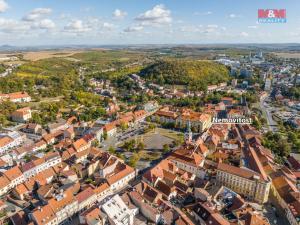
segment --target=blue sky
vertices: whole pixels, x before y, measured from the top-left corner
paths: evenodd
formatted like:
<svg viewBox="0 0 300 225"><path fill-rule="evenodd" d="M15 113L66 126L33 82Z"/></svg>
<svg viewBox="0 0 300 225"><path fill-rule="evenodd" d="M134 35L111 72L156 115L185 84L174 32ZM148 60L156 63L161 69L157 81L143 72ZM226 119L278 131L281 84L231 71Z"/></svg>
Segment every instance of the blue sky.
<svg viewBox="0 0 300 225"><path fill-rule="evenodd" d="M300 4L298 0L160 0L80 0L0 0L0 44L21 45L54 45L77 44L96 44L100 45L111 44L185 44L192 43L196 44L215 43L283 43L300 42ZM257 9L287 9L287 23L281 24L257 24Z"/></svg>

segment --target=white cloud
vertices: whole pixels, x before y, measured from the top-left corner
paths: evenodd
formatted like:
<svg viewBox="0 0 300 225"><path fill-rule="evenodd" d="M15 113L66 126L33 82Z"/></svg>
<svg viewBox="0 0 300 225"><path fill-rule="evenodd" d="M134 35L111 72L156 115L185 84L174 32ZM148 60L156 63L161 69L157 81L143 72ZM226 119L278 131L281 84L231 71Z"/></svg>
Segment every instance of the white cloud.
<svg viewBox="0 0 300 225"><path fill-rule="evenodd" d="M218 28L218 25L214 24L211 24L206 26L209 28Z"/></svg>
<svg viewBox="0 0 300 225"><path fill-rule="evenodd" d="M11 19L0 18L0 31L7 33L21 32L25 32L29 30L30 30L30 26L27 24Z"/></svg>
<svg viewBox="0 0 300 225"><path fill-rule="evenodd" d="M179 28L180 32L190 33L199 32L201 31L202 25L195 26L193 25L187 25L183 26Z"/></svg>
<svg viewBox="0 0 300 225"><path fill-rule="evenodd" d="M164 5L160 4L153 7L152 9L145 12L136 17L135 20L141 22L142 25L148 25L157 26L162 25L169 24L172 22L171 11L167 9L166 8Z"/></svg>
<svg viewBox="0 0 300 225"><path fill-rule="evenodd" d="M52 10L51 8L36 8L30 12L33 14L42 14L40 15L44 14L42 15L49 14L53 11Z"/></svg>
<svg viewBox="0 0 300 225"><path fill-rule="evenodd" d="M8 4L4 1L6 0L0 0L0 13L2 13L6 11L9 7Z"/></svg>
<svg viewBox="0 0 300 225"><path fill-rule="evenodd" d="M232 13L231 15L230 13L228 17L232 19L239 18L242 16L235 14Z"/></svg>
<svg viewBox="0 0 300 225"><path fill-rule="evenodd" d="M244 37L248 37L250 35L246 32L242 32L241 31L240 36Z"/></svg>
<svg viewBox="0 0 300 225"><path fill-rule="evenodd" d="M55 28L55 24L52 20L48 19L44 19L40 21L39 24L39 28L42 29L51 29Z"/></svg>
<svg viewBox="0 0 300 225"><path fill-rule="evenodd" d="M199 16L197 15L204 16L214 14L210 11L206 11L208 12L195 12L194 15Z"/></svg>
<svg viewBox="0 0 300 225"><path fill-rule="evenodd" d="M127 12L123 11L119 9L116 9L113 13L113 17L116 19L122 19L127 16Z"/></svg>
<svg viewBox="0 0 300 225"><path fill-rule="evenodd" d="M257 29L259 27L254 25L252 26L248 26L249 29Z"/></svg>
<svg viewBox="0 0 300 225"><path fill-rule="evenodd" d="M202 26L201 32L208 35L208 34L215 35L219 35L220 33L224 33L227 29L227 28L223 26L221 28L219 25L215 24L207 24L209 25Z"/></svg>
<svg viewBox="0 0 300 225"><path fill-rule="evenodd" d="M143 30L143 26L133 26L129 27L128 26L125 30L124 28L124 32L135 32Z"/></svg>
<svg viewBox="0 0 300 225"><path fill-rule="evenodd" d="M203 13L203 15L211 15L213 13L210 11Z"/></svg>
<svg viewBox="0 0 300 225"><path fill-rule="evenodd" d="M85 24L84 24L82 20L73 20L73 21L66 25L64 28L65 31L73 33L81 33L86 32L91 30L89 26Z"/></svg>
<svg viewBox="0 0 300 225"><path fill-rule="evenodd" d="M111 29L115 28L115 25L111 23L105 22L103 24L103 28L111 30Z"/></svg>
<svg viewBox="0 0 300 225"><path fill-rule="evenodd" d="M35 9L34 9L28 14L23 17L23 20L26 21L34 21L41 18L41 17L49 14L53 11L52 10L51 8L37 8Z"/></svg>
<svg viewBox="0 0 300 225"><path fill-rule="evenodd" d="M78 34L83 34L94 35L98 33L99 35L99 31L101 34L103 31L112 30L116 27L114 24L106 22L104 22L97 18L91 18L86 21L85 21L78 19L73 20L67 24L64 28L64 31L69 33Z"/></svg>

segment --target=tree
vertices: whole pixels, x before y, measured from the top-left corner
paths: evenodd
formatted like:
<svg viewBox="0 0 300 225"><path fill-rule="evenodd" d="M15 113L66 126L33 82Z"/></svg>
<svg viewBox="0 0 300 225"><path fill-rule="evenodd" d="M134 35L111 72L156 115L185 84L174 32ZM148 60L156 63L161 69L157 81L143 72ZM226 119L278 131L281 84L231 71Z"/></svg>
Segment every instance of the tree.
<svg viewBox="0 0 300 225"><path fill-rule="evenodd" d="M260 130L262 127L262 125L260 121L256 119L254 119L252 123L252 124L256 129Z"/></svg>
<svg viewBox="0 0 300 225"><path fill-rule="evenodd" d="M128 163L130 166L135 168L138 161L139 161L140 157L138 153L134 153L131 157Z"/></svg>
<svg viewBox="0 0 300 225"><path fill-rule="evenodd" d="M168 144L164 144L163 147L163 152L166 153L170 151L170 148Z"/></svg>
<svg viewBox="0 0 300 225"><path fill-rule="evenodd" d="M278 133L267 132L264 136L263 142L262 142L264 146L270 149L274 154L280 158L282 158L286 157L290 154L292 145L290 144L292 143L288 142L287 138Z"/></svg>
<svg viewBox="0 0 300 225"><path fill-rule="evenodd" d="M148 125L149 130L154 130L156 127L156 125L152 123L150 125L149 123L149 127Z"/></svg>
<svg viewBox="0 0 300 225"><path fill-rule="evenodd" d="M137 151L140 151L144 150L145 146L146 145L142 142L139 142L137 146Z"/></svg>
<svg viewBox="0 0 300 225"><path fill-rule="evenodd" d="M43 121L39 113L35 112L34 113L33 111L31 120L33 123L42 124L43 124Z"/></svg>
<svg viewBox="0 0 300 225"><path fill-rule="evenodd" d="M112 154L116 154L116 149L114 147L110 146L108 150L109 153Z"/></svg>
<svg viewBox="0 0 300 225"><path fill-rule="evenodd" d="M84 181L88 184L89 184L93 182L94 181L90 178L88 178Z"/></svg>
<svg viewBox="0 0 300 225"><path fill-rule="evenodd" d="M100 144L98 140L97 139L93 141L92 144L93 147L98 147Z"/></svg>
<svg viewBox="0 0 300 225"><path fill-rule="evenodd" d="M105 130L102 137L104 140L107 140L108 136L107 132Z"/></svg>
<svg viewBox="0 0 300 225"><path fill-rule="evenodd" d="M123 144L123 148L127 151L133 152L135 148L135 144L136 144L134 139L127 141Z"/></svg>
<svg viewBox="0 0 300 225"><path fill-rule="evenodd" d="M125 131L128 127L128 126L125 122L121 122L120 126L122 131Z"/></svg>

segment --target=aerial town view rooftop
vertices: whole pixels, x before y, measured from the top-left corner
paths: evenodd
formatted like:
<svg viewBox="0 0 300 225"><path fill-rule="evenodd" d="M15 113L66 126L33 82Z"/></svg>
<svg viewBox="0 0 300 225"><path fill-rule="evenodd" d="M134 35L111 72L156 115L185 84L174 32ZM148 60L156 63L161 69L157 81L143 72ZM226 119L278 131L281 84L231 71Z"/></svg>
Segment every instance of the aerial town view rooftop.
<svg viewBox="0 0 300 225"><path fill-rule="evenodd" d="M216 225L300 225L300 5L298 0L185 0L63 0L0 0L0 225Z"/></svg>

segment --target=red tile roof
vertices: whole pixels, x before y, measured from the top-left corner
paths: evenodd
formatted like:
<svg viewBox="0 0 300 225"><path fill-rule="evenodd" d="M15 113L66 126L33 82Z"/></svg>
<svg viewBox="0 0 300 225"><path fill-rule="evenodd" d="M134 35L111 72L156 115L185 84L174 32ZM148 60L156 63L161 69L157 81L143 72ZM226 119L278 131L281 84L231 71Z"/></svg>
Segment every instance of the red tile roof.
<svg viewBox="0 0 300 225"><path fill-rule="evenodd" d="M88 188L78 193L76 196L77 199L79 204L88 199L94 195L94 189L90 187L88 187Z"/></svg>

